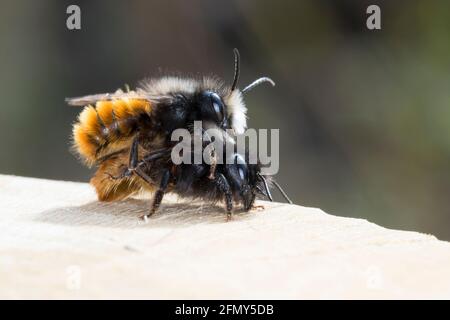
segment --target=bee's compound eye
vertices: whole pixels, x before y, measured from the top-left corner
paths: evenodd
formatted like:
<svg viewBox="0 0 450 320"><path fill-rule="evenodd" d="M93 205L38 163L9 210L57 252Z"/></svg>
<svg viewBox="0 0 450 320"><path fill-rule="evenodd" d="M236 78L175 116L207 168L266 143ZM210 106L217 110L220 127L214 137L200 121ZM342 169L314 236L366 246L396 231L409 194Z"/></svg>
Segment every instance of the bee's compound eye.
<svg viewBox="0 0 450 320"><path fill-rule="evenodd" d="M216 114L217 118L219 122L222 122L224 118L224 105L221 98L215 93L211 92L210 95L212 106Z"/></svg>
<svg viewBox="0 0 450 320"><path fill-rule="evenodd" d="M238 168L238 172L241 179L242 180L246 180L247 176L247 165L245 162L245 161L241 155L237 154L235 156L235 163L237 164Z"/></svg>
<svg viewBox="0 0 450 320"><path fill-rule="evenodd" d="M239 167L238 171L241 179L244 180L245 180L246 176L246 174L243 167Z"/></svg>
<svg viewBox="0 0 450 320"><path fill-rule="evenodd" d="M246 165L246 163L244 159L241 155L236 153L234 157L234 162L239 165Z"/></svg>

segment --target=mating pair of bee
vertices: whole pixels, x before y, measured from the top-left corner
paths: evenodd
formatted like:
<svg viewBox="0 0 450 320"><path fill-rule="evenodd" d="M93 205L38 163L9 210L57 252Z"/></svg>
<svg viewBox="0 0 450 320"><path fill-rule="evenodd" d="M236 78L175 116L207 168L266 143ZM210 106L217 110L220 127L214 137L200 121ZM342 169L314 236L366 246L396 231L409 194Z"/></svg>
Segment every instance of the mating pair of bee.
<svg viewBox="0 0 450 320"><path fill-rule="evenodd" d="M134 90L119 90L114 93L98 94L65 99L70 106L85 106L73 128L73 148L89 167L95 166L99 167L91 180L100 201L114 201L123 199L144 191L151 191L153 196L149 213L142 217L146 219L157 211L166 192L172 192L182 197L196 198L215 203L225 201L227 218L231 220L234 204L242 204L245 211L252 209L257 195L262 195L272 201L270 186L277 186L290 203L291 201L272 177L261 174L261 165L247 163L245 155L234 154L232 164L218 163L212 161L193 164L182 163L177 165L172 162L171 153L174 143L171 139L171 134L177 129L183 128L191 130L195 121L201 121L203 128L214 128L223 132L224 141L235 141L234 136L227 133L231 128L235 135L244 133L247 127L246 109L242 95L262 83L267 82L275 85L273 81L266 77L259 78L242 90L237 89L240 67L239 51L235 49L234 79L231 86L225 85L216 78L205 77L200 79L173 77L145 80ZM213 160L217 156L212 152Z"/></svg>

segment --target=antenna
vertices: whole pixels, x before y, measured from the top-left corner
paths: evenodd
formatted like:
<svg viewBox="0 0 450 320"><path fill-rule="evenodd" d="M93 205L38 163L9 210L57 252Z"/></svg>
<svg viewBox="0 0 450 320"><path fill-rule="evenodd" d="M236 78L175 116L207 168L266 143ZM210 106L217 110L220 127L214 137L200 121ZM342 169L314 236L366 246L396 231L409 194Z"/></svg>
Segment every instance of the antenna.
<svg viewBox="0 0 450 320"><path fill-rule="evenodd" d="M237 48L234 48L233 50L235 58L234 69L234 75L233 82L231 87L231 91L233 91L236 89L239 78L240 72L240 56L239 52Z"/></svg>
<svg viewBox="0 0 450 320"><path fill-rule="evenodd" d="M264 185L265 190L268 198L269 198L269 200L273 202L273 199L271 194L266 180L264 176L263 176L259 173L257 173L258 176L262 181Z"/></svg>
<svg viewBox="0 0 450 320"><path fill-rule="evenodd" d="M243 89L242 92L242 93L246 93L246 92L251 90L255 87L263 83L267 82L269 83L273 86L275 86L275 82L271 79L267 77L262 77L254 81Z"/></svg>
<svg viewBox="0 0 450 320"><path fill-rule="evenodd" d="M288 202L289 204L293 204L293 203L290 199L286 193L278 183L274 180L271 182L276 186L283 196Z"/></svg>

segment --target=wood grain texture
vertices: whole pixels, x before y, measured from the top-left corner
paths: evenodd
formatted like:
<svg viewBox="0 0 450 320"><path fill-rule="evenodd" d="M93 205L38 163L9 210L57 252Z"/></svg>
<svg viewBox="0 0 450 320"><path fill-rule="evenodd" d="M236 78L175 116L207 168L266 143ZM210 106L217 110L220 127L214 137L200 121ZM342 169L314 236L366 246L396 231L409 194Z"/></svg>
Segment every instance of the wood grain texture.
<svg viewBox="0 0 450 320"><path fill-rule="evenodd" d="M332 216L318 209L275 203L260 202L267 207L264 211L236 214L234 221L226 223L223 208L166 197L160 212L146 224L138 219L149 208L149 201L136 199L113 203L98 203L92 188L87 184L44 180L0 175L0 298L184 298L189 299L212 298L232 299L249 298L261 299L334 298L450 298L450 244L425 234L385 229L364 220Z"/></svg>

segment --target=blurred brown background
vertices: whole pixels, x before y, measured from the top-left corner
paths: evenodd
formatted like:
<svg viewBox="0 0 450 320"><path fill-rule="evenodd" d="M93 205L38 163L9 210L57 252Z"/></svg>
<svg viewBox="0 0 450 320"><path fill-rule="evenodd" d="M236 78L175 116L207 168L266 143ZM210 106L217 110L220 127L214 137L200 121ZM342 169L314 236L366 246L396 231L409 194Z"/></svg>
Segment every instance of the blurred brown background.
<svg viewBox="0 0 450 320"><path fill-rule="evenodd" d="M0 5L0 128L1 142L0 173L59 179L87 181L91 173L68 152L71 126L80 109L65 106L64 97L115 90L126 83L133 85L145 76L157 76L166 71L178 71L190 74L216 74L231 82L233 70L233 46L240 49L242 60L241 87L262 74L270 76L277 82L277 87L262 86L246 96L251 128L280 128L281 144L281 169L277 178L297 204L319 207L333 214L365 218L384 226L432 233L443 239L450 239L450 170L450 1L335 1L331 0L215 1L2 1ZM80 5L82 13L82 30L70 32L66 27L66 9L69 4ZM370 3L381 6L382 30L371 31L366 28L366 8Z"/></svg>

